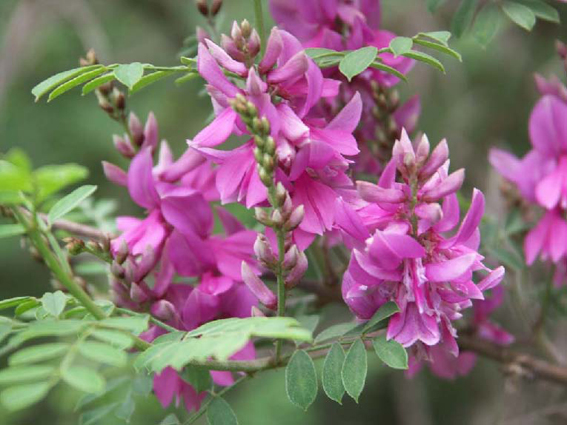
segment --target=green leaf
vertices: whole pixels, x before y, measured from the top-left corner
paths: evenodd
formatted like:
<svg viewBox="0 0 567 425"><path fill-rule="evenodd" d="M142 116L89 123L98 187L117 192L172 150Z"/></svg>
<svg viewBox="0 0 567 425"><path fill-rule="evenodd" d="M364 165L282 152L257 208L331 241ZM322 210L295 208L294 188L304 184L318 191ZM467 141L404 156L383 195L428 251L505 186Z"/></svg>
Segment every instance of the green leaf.
<svg viewBox="0 0 567 425"><path fill-rule="evenodd" d="M130 331L137 335L147 330L149 322L149 315L136 315L138 316L118 317L114 317L102 320L98 323L108 327Z"/></svg>
<svg viewBox="0 0 567 425"><path fill-rule="evenodd" d="M137 82L140 81L143 76L144 70L143 66L140 62L135 62L135 63L119 65L115 70L114 73L116 77L119 81L125 85L131 90Z"/></svg>
<svg viewBox="0 0 567 425"><path fill-rule="evenodd" d="M382 305L375 313L369 321L368 321L363 329L362 334L367 333L371 331L377 324L384 321L396 313L400 312L399 308L395 302L390 301Z"/></svg>
<svg viewBox="0 0 567 425"><path fill-rule="evenodd" d="M45 397L52 386L47 382L37 382L37 383L15 386L5 390L0 395L0 399L5 408L11 411L21 410L39 401Z"/></svg>
<svg viewBox="0 0 567 425"><path fill-rule="evenodd" d="M551 22L556 23L560 23L560 17L558 11L554 7L543 1L539 0L516 0L520 3L530 8L537 18Z"/></svg>
<svg viewBox="0 0 567 425"><path fill-rule="evenodd" d="M0 160L0 187L3 192L22 191L30 191L32 188L32 183L31 174L10 162L4 160Z"/></svg>
<svg viewBox="0 0 567 425"><path fill-rule="evenodd" d="M83 86L82 93L83 96L91 92L101 86L115 79L115 75L114 72L111 72L94 79L88 83Z"/></svg>
<svg viewBox="0 0 567 425"><path fill-rule="evenodd" d="M173 414L170 414L162 420L159 424L160 425L181 425L181 423L175 414L171 413Z"/></svg>
<svg viewBox="0 0 567 425"><path fill-rule="evenodd" d="M324 361L322 378L323 388L328 397L340 404L342 404L342 400L345 390L342 380L341 373L345 358L345 354L341 344L336 342L334 342Z"/></svg>
<svg viewBox="0 0 567 425"><path fill-rule="evenodd" d="M32 297L26 297L17 297L4 300L0 301L0 310L2 310L10 308L19 306L19 305L32 299Z"/></svg>
<svg viewBox="0 0 567 425"><path fill-rule="evenodd" d="M64 293L60 291L56 291L55 293L45 293L42 298L41 301L42 306L48 314L49 313L52 317L58 318L63 311L68 301L68 297Z"/></svg>
<svg viewBox="0 0 567 425"><path fill-rule="evenodd" d="M346 391L357 403L360 395L364 387L367 373L367 356L365 346L361 339L357 339L351 346L346 356L341 373L343 384Z"/></svg>
<svg viewBox="0 0 567 425"><path fill-rule="evenodd" d="M229 404L223 399L219 397L215 397L213 401L210 404L207 409L207 420L209 425L238 425L238 421L236 416Z"/></svg>
<svg viewBox="0 0 567 425"><path fill-rule="evenodd" d="M457 38L461 37L470 25L473 19L475 12L477 6L478 0L462 0L460 5L458 9L453 17L451 25L451 31Z"/></svg>
<svg viewBox="0 0 567 425"><path fill-rule="evenodd" d="M304 50L306 51L305 52L310 58L315 59L321 56L330 56L335 55L342 56L342 53L331 49L323 48L308 48Z"/></svg>
<svg viewBox="0 0 567 425"><path fill-rule="evenodd" d="M177 86L178 84L178 86L194 79L196 79L200 77L200 74L196 72L192 72L194 73L187 73L186 75L179 78L178 78L174 81Z"/></svg>
<svg viewBox="0 0 567 425"><path fill-rule="evenodd" d="M507 16L515 23L519 26L528 31L531 31L536 22L536 16L532 10L528 7L522 4L517 3L509 1L507 1L502 4L502 9Z"/></svg>
<svg viewBox="0 0 567 425"><path fill-rule="evenodd" d="M427 7L430 12L431 13L435 13L439 7L443 5L446 1L447 0L427 0Z"/></svg>
<svg viewBox="0 0 567 425"><path fill-rule="evenodd" d="M15 310L15 314L16 316L20 316L26 312L40 305L40 301L35 299L31 299L29 300L24 302L18 305Z"/></svg>
<svg viewBox="0 0 567 425"><path fill-rule="evenodd" d="M63 343L49 343L25 348L15 353L9 357L8 362L10 366L15 366L32 363L35 363L56 358L64 354L69 349L69 344Z"/></svg>
<svg viewBox="0 0 567 425"><path fill-rule="evenodd" d="M131 95L132 94L153 83L164 78L172 75L176 73L175 71L156 71L152 73L144 76L138 81L138 82L134 84L130 91Z"/></svg>
<svg viewBox="0 0 567 425"><path fill-rule="evenodd" d="M0 323L0 344L11 332L13 327L12 323Z"/></svg>
<svg viewBox="0 0 567 425"><path fill-rule="evenodd" d="M110 344L122 349L127 349L132 347L134 343L133 339L129 336L124 333L119 331L107 330L102 329L93 331L90 335L95 338L99 340Z"/></svg>
<svg viewBox="0 0 567 425"><path fill-rule="evenodd" d="M390 41L389 46L393 53L396 57L408 52L412 50L413 44L413 39L406 37L396 37Z"/></svg>
<svg viewBox="0 0 567 425"><path fill-rule="evenodd" d="M402 80L402 81L407 82L407 77L403 74L394 68L377 61L374 61L370 66L370 67L387 73L395 76Z"/></svg>
<svg viewBox="0 0 567 425"><path fill-rule="evenodd" d="M387 340L385 335L381 335L373 340L373 346L376 353L381 360L390 367L396 369L402 369L404 370L408 368L408 356L406 351L403 346L394 340Z"/></svg>
<svg viewBox="0 0 567 425"><path fill-rule="evenodd" d="M28 155L21 149L16 147L11 149L4 155L3 154L3 159L11 163L21 170L25 172L31 172L32 166L31 161Z"/></svg>
<svg viewBox="0 0 567 425"><path fill-rule="evenodd" d="M126 423L130 423L131 419L136 407L135 401L133 399L131 395L129 395L124 402L120 404L120 406L116 409L115 413L116 417L126 422Z"/></svg>
<svg viewBox="0 0 567 425"><path fill-rule="evenodd" d="M348 80L351 81L353 77L364 71L373 63L376 58L378 53L378 48L371 46L367 46L347 54L342 58L339 64L339 69L342 74L345 75Z"/></svg>
<svg viewBox="0 0 567 425"><path fill-rule="evenodd" d="M25 366L11 367L0 371L0 385L15 384L27 381L34 381L46 379L51 376L55 369L53 366L45 365L27 365Z"/></svg>
<svg viewBox="0 0 567 425"><path fill-rule="evenodd" d="M84 73L68 81L61 85L51 92L48 98L48 102L49 102L70 90L75 87L98 76L106 71L106 67L101 66L100 67L89 72Z"/></svg>
<svg viewBox="0 0 567 425"><path fill-rule="evenodd" d="M213 383L210 371L204 368L196 366L191 365L187 365L184 369L181 375L182 379L191 384L197 393L199 393L210 390Z"/></svg>
<svg viewBox="0 0 567 425"><path fill-rule="evenodd" d="M63 83L81 74L91 71L101 66L99 65L92 65L73 69L56 74L40 83L33 88L31 92L35 97L36 102L44 95Z"/></svg>
<svg viewBox="0 0 567 425"><path fill-rule="evenodd" d="M330 340L343 335L358 325L349 321L348 323L341 323L331 326L320 333L315 339L314 344L317 345L324 341Z"/></svg>
<svg viewBox="0 0 567 425"><path fill-rule="evenodd" d="M292 356L285 370L286 392L289 399L292 403L306 411L316 398L318 389L316 371L313 361L309 355L303 350L298 350Z"/></svg>
<svg viewBox="0 0 567 425"><path fill-rule="evenodd" d="M447 47L448 46L448 42L451 37L452 34L448 31L435 31L433 32L420 32L416 37L420 39L426 38Z"/></svg>
<svg viewBox="0 0 567 425"><path fill-rule="evenodd" d="M301 315L303 316L298 316L297 319L301 326L306 329L310 332L313 333L319 324L320 316L316 315ZM300 345L300 341L295 341L296 345Z"/></svg>
<svg viewBox="0 0 567 425"><path fill-rule="evenodd" d="M127 362L127 355L125 352L103 343L89 341L81 342L78 347L80 353L85 357L96 362L104 363L112 366L121 367L125 366Z"/></svg>
<svg viewBox="0 0 567 425"><path fill-rule="evenodd" d="M194 360L205 360L212 357L224 361L244 347L252 337L275 338L294 340L300 340L306 342L312 342L311 332L300 327L298 321L289 317L251 317L242 319L238 318L224 319L210 322L192 331L185 334L178 332L166 335L155 340L152 347L140 354L133 365L138 369L146 367L155 372L159 372L169 366L180 371L184 366Z"/></svg>
<svg viewBox="0 0 567 425"><path fill-rule="evenodd" d="M101 420L110 414L119 404L118 402L115 403L107 404L92 410L87 411L80 416L80 425L93 425L97 424L99 425L102 423Z"/></svg>
<svg viewBox="0 0 567 425"><path fill-rule="evenodd" d="M443 65L440 61L433 57L425 53L417 51L412 51L403 54L403 56L422 62L426 63L436 68L445 74L445 69Z"/></svg>
<svg viewBox="0 0 567 425"><path fill-rule="evenodd" d="M61 218L74 209L82 202L96 191L97 186L91 185L86 185L78 188L58 201L51 209L48 214L49 222L54 223L57 219Z"/></svg>
<svg viewBox="0 0 567 425"><path fill-rule="evenodd" d="M499 7L493 3L489 3L484 6L476 17L472 32L474 39L483 46L486 46L490 43L497 33L499 29L501 20L501 13Z"/></svg>
<svg viewBox="0 0 567 425"><path fill-rule="evenodd" d="M436 43L425 40L419 39L415 39L414 42L419 45L435 50L453 57L462 62L462 56L456 51L446 46Z"/></svg>
<svg viewBox="0 0 567 425"><path fill-rule="evenodd" d="M103 391L105 388L105 380L99 373L89 368L81 366L72 366L67 368L63 368L61 375L64 381L73 387L79 390L90 393L97 393Z"/></svg>
<svg viewBox="0 0 567 425"><path fill-rule="evenodd" d="M22 225L18 224L9 224L5 225L0 225L0 239L5 238L16 236L19 236L26 233L25 229Z"/></svg>
<svg viewBox="0 0 567 425"><path fill-rule="evenodd" d="M76 164L64 164L62 165L51 165L38 168L34 173L34 177L40 190L39 196L42 200L68 186L85 179L88 175L88 170L86 167Z"/></svg>

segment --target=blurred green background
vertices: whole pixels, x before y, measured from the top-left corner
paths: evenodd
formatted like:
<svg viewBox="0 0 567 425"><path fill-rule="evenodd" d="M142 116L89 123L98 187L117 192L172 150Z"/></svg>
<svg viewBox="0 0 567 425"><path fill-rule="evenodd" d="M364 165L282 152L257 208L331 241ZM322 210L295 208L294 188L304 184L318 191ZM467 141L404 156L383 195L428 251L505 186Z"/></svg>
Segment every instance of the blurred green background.
<svg viewBox="0 0 567 425"><path fill-rule="evenodd" d="M81 97L77 89L51 103L34 103L30 91L36 83L57 72L75 67L87 49L94 47L101 61L106 63L139 61L162 65L175 65L185 37L205 23L190 0L0 0L0 152L16 146L26 150L36 166L73 162L87 166L90 171L89 183L98 184L97 198L117 198L120 212L136 211L124 191L105 181L100 164L102 160L125 164L112 146L111 135L122 130L98 108L94 96ZM488 193L489 210L497 213L501 206L497 201L498 180L488 166L487 155L489 146L500 145L522 154L528 149L527 120L537 97L532 75L535 70L547 76L554 72L561 73L561 66L555 55L554 39L567 39L565 27L538 21L532 34L504 22L499 35L486 50L467 37L452 44L464 57L463 64L446 58L447 75L419 64L410 74L410 83L400 89L406 97L414 93L421 94L423 112L418 127L427 134L433 144L445 137L449 140L453 168L467 167L466 196L475 185ZM414 425L530 423L567 423L566 416L536 416L533 422L517 419L535 403L541 388L535 384L520 383L503 378L494 364L481 360L474 375L451 382L441 381L425 371L412 381L382 367L370 355L370 373L359 405L346 398L342 408L321 396L306 414L293 407L286 399L282 372L268 372L259 379L254 379L228 397L242 424L389 424ZM178 88L169 79L134 94L129 100L129 106L143 119L153 110L158 118L161 138L166 138L178 154L184 149L186 139L196 134L211 112L210 101L200 95L203 81L194 80ZM49 278L45 269L20 248L17 239L1 239L0 244L0 298L22 295L40 295L49 288ZM457 2L450 1L434 16L428 13L423 0L383 0L383 28L412 37L416 32L448 29ZM0 425L18 424L61 425L78 423L73 409L79 395L62 386L44 404L18 415L9 415L0 410ZM252 0L224 0L221 25L226 32L232 20L253 19ZM166 415L154 399L139 404L132 424L158 424ZM335 320L346 313L344 308L332 307L325 315ZM562 399L562 395L546 389L546 404ZM563 20L567 22L567 5L559 5Z"/></svg>

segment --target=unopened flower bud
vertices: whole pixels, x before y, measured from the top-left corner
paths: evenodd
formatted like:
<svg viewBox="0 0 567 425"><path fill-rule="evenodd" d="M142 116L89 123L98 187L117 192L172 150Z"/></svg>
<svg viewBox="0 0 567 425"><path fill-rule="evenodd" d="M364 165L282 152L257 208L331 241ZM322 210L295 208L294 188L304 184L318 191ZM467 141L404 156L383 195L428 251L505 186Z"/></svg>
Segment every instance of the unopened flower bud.
<svg viewBox="0 0 567 425"><path fill-rule="evenodd" d="M271 173L270 173L262 167L259 167L258 171L259 177L263 184L268 187L272 185L272 177Z"/></svg>
<svg viewBox="0 0 567 425"><path fill-rule="evenodd" d="M297 261L294 267L290 270L288 274L285 278L285 284L288 289L292 288L297 285L307 270L308 266L308 261L306 256L304 252L298 251ZM295 245L292 249L298 249Z"/></svg>
<svg viewBox="0 0 567 425"><path fill-rule="evenodd" d="M125 240L123 239L122 239L117 252L115 256L115 260L119 265L123 264L125 260L126 260L129 254L129 249L127 244Z"/></svg>
<svg viewBox="0 0 567 425"><path fill-rule="evenodd" d="M283 185L282 182L278 182L276 186L276 200L279 206L283 205L286 199L287 191Z"/></svg>
<svg viewBox="0 0 567 425"><path fill-rule="evenodd" d="M132 146L123 138L119 136L115 135L113 137L113 141L114 145L118 152L122 154L124 157L128 158L132 158L135 156L135 152Z"/></svg>
<svg viewBox="0 0 567 425"><path fill-rule="evenodd" d="M276 145L274 139L270 136L269 135L266 139L265 148L264 148L266 153L267 153L270 155L274 155L276 150Z"/></svg>
<svg viewBox="0 0 567 425"><path fill-rule="evenodd" d="M211 8L211 12L210 12L212 16L216 16L219 12L222 6L223 2L223 0L213 0L213 2Z"/></svg>
<svg viewBox="0 0 567 425"><path fill-rule="evenodd" d="M272 172L274 168L274 160L270 155L266 154L264 154L262 158L262 165L267 171Z"/></svg>
<svg viewBox="0 0 567 425"><path fill-rule="evenodd" d="M275 209L272 214L271 217L272 223L273 221L274 226L279 227L283 226L284 220L279 210L277 209Z"/></svg>
<svg viewBox="0 0 567 425"><path fill-rule="evenodd" d="M256 256L261 263L268 267L270 267L276 264L278 260L277 260L265 235L259 234L254 244L254 251Z"/></svg>
<svg viewBox="0 0 567 425"><path fill-rule="evenodd" d="M63 240L66 244L66 248L71 255L77 255L83 252L85 245L84 241L80 239L72 237L70 237Z"/></svg>
<svg viewBox="0 0 567 425"><path fill-rule="evenodd" d="M419 173L419 178L421 179L426 180L434 174L447 160L449 155L449 151L447 143L444 138L436 147L431 154L428 160L425 164L421 169Z"/></svg>
<svg viewBox="0 0 567 425"><path fill-rule="evenodd" d="M113 262L110 268L111 273L115 276L120 279L123 279L125 276L125 271L123 267L117 263L115 262Z"/></svg>
<svg viewBox="0 0 567 425"><path fill-rule="evenodd" d="M245 39L248 39L250 37L252 30L252 28L248 20L244 19L241 24L240 26L242 35Z"/></svg>
<svg viewBox="0 0 567 425"><path fill-rule="evenodd" d="M94 241L90 240L92 241L88 241L86 245L87 249L91 251L91 252L98 253L102 252L102 248L99 244L98 242Z"/></svg>
<svg viewBox="0 0 567 425"><path fill-rule="evenodd" d="M250 56L250 57L254 58L259 53L261 45L260 40L260 38L256 30L254 29L248 41L248 52Z"/></svg>
<svg viewBox="0 0 567 425"><path fill-rule="evenodd" d="M103 161L102 164L104 173L107 179L112 182L118 185L123 186L127 186L127 173L116 165Z"/></svg>
<svg viewBox="0 0 567 425"><path fill-rule="evenodd" d="M258 135L255 135L254 137L254 141L257 147L261 149L264 146L265 142L264 138Z"/></svg>
<svg viewBox="0 0 567 425"><path fill-rule="evenodd" d="M148 300L148 297L144 290L136 283L132 283L130 287L130 297L134 302L139 303L143 303Z"/></svg>
<svg viewBox="0 0 567 425"><path fill-rule="evenodd" d="M117 93L115 96L115 104L117 109L122 111L125 109L126 103L125 97L123 93L121 92L117 92Z"/></svg>
<svg viewBox="0 0 567 425"><path fill-rule="evenodd" d="M160 300L153 304L150 310L151 314L158 318L159 320L166 321L170 321L176 317L176 312L175 308L171 302L164 300Z"/></svg>
<svg viewBox="0 0 567 425"><path fill-rule="evenodd" d="M237 23L235 20L231 28L231 36L234 41L238 44L239 41L243 43L243 37L242 32L240 27Z"/></svg>
<svg viewBox="0 0 567 425"><path fill-rule="evenodd" d="M271 227L273 224L269 216L269 215L265 209L257 207L256 209L255 207L255 217L259 222L265 226Z"/></svg>
<svg viewBox="0 0 567 425"><path fill-rule="evenodd" d="M247 102L247 114L250 116L254 116L255 118L258 114L258 110L256 106L251 102Z"/></svg>
<svg viewBox="0 0 567 425"><path fill-rule="evenodd" d="M305 215L305 209L303 205L300 205L294 210L285 225L286 230L291 231L295 230L301 223Z"/></svg>
<svg viewBox="0 0 567 425"><path fill-rule="evenodd" d="M131 258L128 258L124 263L122 266L124 269L124 275L123 280L127 283L131 283L136 280L135 279L136 270L137 268L135 264Z"/></svg>
<svg viewBox="0 0 567 425"><path fill-rule="evenodd" d="M268 119L265 116L261 118L261 124L260 129L262 133L266 135L270 134L270 123Z"/></svg>
<svg viewBox="0 0 567 425"><path fill-rule="evenodd" d="M136 268L135 272L134 281L140 281L146 277L151 271L155 265L157 260L155 255L155 251L151 245L148 245L143 254Z"/></svg>
<svg viewBox="0 0 567 425"><path fill-rule="evenodd" d="M389 108L388 108L390 113L394 112L399 106L400 102L400 98L399 93L396 89L392 89L389 93L388 98Z"/></svg>
<svg viewBox="0 0 567 425"><path fill-rule="evenodd" d="M289 217L293 211L293 203L289 194L290 193L286 191L283 204L281 208L283 216L285 217Z"/></svg>
<svg viewBox="0 0 567 425"><path fill-rule="evenodd" d="M242 262L241 271L241 275L244 282L248 288L260 302L270 309L275 309L277 306L277 299L275 295L255 273L251 269L246 262Z"/></svg>
<svg viewBox="0 0 567 425"><path fill-rule="evenodd" d="M132 111L129 115L128 127L136 145L139 146L143 143L143 128L142 124L137 116Z"/></svg>
<svg viewBox="0 0 567 425"><path fill-rule="evenodd" d="M209 10L207 2L207 0L196 0L196 4L197 8L202 15L206 17L209 15Z"/></svg>
<svg viewBox="0 0 567 425"><path fill-rule="evenodd" d="M430 145L428 139L426 135L423 135L417 147L416 152L416 161L418 165L420 165L424 163L427 159L429 155L430 147Z"/></svg>
<svg viewBox="0 0 567 425"><path fill-rule="evenodd" d="M262 165L263 157L264 156L262 151L259 147L255 147L253 151L256 162L261 166Z"/></svg>

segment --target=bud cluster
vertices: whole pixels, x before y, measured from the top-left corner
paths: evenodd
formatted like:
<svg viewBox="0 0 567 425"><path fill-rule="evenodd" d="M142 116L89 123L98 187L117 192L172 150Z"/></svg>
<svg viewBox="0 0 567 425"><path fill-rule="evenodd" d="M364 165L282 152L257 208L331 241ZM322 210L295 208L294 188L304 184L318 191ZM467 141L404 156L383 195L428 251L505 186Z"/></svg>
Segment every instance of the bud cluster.
<svg viewBox="0 0 567 425"><path fill-rule="evenodd" d="M196 0L196 6L200 13L204 16L208 18L215 17L219 12L223 4L223 0L213 0L211 3L207 0Z"/></svg>
<svg viewBox="0 0 567 425"><path fill-rule="evenodd" d="M379 84L375 80L370 83L372 98L375 104L372 110L372 116L381 124L375 128L376 145L368 147L375 150L375 154L384 161L388 160L391 153L394 142L400 137L401 129L394 118L394 114L400 105L400 100L399 93L396 88L389 88Z"/></svg>
<svg viewBox="0 0 567 425"><path fill-rule="evenodd" d="M260 51L260 38L256 30L255 30L245 18L239 26L235 21L232 25L230 37L224 34L221 37L221 46L233 59L251 65L254 61L254 59Z"/></svg>

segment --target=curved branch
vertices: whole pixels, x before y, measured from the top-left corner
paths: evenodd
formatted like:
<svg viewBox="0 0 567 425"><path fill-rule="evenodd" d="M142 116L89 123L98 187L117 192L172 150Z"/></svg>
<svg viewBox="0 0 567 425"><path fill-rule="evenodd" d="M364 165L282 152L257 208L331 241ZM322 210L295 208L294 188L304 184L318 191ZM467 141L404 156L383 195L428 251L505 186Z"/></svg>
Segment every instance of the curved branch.
<svg viewBox="0 0 567 425"><path fill-rule="evenodd" d="M484 340L466 335L460 335L458 340L460 348L463 350L470 351L506 365L514 366L519 366L534 377L561 384L567 386L567 367L559 366L523 353L520 353Z"/></svg>

